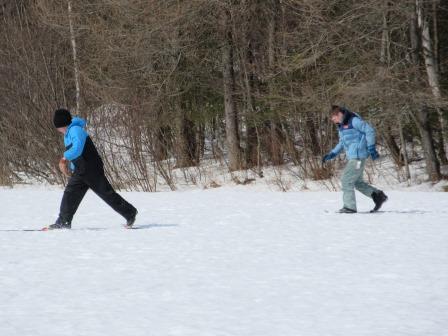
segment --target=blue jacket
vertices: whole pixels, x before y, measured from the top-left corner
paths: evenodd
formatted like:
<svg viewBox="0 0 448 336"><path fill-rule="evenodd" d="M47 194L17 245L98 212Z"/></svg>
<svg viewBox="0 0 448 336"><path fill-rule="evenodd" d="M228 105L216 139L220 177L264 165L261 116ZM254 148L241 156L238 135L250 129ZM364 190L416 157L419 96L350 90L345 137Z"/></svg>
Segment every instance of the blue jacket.
<svg viewBox="0 0 448 336"><path fill-rule="evenodd" d="M331 152L336 155L340 154L344 149L349 160L358 159L364 159L368 158L369 154L367 147L376 143L376 137L374 128L367 123L358 115L347 110L346 109L343 123L338 126L339 142Z"/></svg>
<svg viewBox="0 0 448 336"><path fill-rule="evenodd" d="M68 127L66 132L64 136L64 143L66 150L64 153L64 156L67 160L71 161L70 165L70 169L74 170L75 168L72 161L76 160L78 158L82 155L84 148L88 135L85 129L86 124L85 120L77 117L73 118L71 123Z"/></svg>

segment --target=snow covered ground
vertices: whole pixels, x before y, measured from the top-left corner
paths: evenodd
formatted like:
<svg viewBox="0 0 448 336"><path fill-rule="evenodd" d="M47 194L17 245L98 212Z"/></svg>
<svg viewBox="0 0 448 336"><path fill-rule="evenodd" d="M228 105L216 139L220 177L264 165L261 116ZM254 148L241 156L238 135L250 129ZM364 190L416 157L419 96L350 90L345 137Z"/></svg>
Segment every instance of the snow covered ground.
<svg viewBox="0 0 448 336"><path fill-rule="evenodd" d="M117 335L188 336L364 336L443 336L448 335L448 193L392 192L383 212L376 214L339 215L334 213L340 206L340 194L328 192L293 192L287 193L252 191L246 188L222 188L213 190L166 193L124 193L139 209L138 230L125 230L119 226L124 221L90 192L81 206L71 231L49 232L24 232L19 229L39 228L55 220L62 191L20 188L0 190L0 335L65 336ZM359 195L359 210L368 211L371 207L370 201Z"/></svg>

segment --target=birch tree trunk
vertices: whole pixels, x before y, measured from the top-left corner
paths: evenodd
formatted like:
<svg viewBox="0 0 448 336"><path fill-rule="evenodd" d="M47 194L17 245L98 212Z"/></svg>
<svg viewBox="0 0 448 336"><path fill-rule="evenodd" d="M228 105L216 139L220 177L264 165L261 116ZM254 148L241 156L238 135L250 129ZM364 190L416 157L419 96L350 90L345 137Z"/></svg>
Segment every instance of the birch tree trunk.
<svg viewBox="0 0 448 336"><path fill-rule="evenodd" d="M426 170L430 180L435 181L440 180L440 167L435 150L432 134L432 129L428 119L429 119L429 112L425 106L419 106L417 112L412 112L412 117L414 118L420 134L422 142L423 151L426 163ZM410 38L412 50L413 52L412 59L418 62L418 56L419 42L421 42L424 49L423 44L426 43L426 48L428 41L424 42L423 33L422 31L422 39L419 41L418 34L418 30L423 23L422 19L421 2L420 0L416 0L416 9L410 25ZM431 59L424 56L425 60L425 64L431 61ZM429 69L430 65L428 64L425 68ZM427 30L427 36L429 36L429 30ZM429 73L433 74L432 70L430 69Z"/></svg>
<svg viewBox="0 0 448 336"><path fill-rule="evenodd" d="M417 25L420 31L421 37L421 44L423 53L424 61L428 79L428 81L437 105L436 110L437 110L441 133L440 140L439 149L441 152L441 160L445 163L447 160L444 147L446 134L445 131L445 122L443 117L443 113L439 105L442 98L436 53L434 50L433 44L430 32L428 16L424 11L424 8L422 0L416 0Z"/></svg>
<svg viewBox="0 0 448 336"><path fill-rule="evenodd" d="M73 59L75 83L76 97L76 113L80 113L80 78L79 63L77 53L77 49L75 33L73 20L73 16L71 0L67 0L68 8L69 30L70 28L70 37L72 49L72 55Z"/></svg>
<svg viewBox="0 0 448 336"><path fill-rule="evenodd" d="M434 53L432 43L430 32L428 19L424 11L422 0L416 0L417 25L420 31L421 35L421 43L425 65L426 70L429 84L433 94L438 102L441 98L441 92L439 80L439 76L437 70L437 64Z"/></svg>
<svg viewBox="0 0 448 336"><path fill-rule="evenodd" d="M439 41L438 7L440 2L441 1L437 0L433 2L432 7L433 36L434 46L433 50L434 52L434 57L436 65L436 71L440 79L440 71L439 48ZM448 160L445 147L445 138L446 134L444 134L444 129L446 132L446 123L443 117L443 112L441 108L438 108L438 114L441 121L441 128L438 133L439 151L439 157L443 165L448 165Z"/></svg>

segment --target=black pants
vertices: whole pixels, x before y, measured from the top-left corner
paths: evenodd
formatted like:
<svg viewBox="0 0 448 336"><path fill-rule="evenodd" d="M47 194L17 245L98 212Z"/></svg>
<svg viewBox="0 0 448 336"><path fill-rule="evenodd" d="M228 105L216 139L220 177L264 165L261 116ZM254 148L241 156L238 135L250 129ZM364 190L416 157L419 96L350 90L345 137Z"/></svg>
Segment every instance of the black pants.
<svg viewBox="0 0 448 336"><path fill-rule="evenodd" d="M127 220L133 217L138 210L125 200L113 189L102 170L96 170L83 174L75 173L71 176L65 189L61 203L60 210L59 221L66 222L71 222L73 217L77 210L82 200L89 188L91 189L110 206Z"/></svg>

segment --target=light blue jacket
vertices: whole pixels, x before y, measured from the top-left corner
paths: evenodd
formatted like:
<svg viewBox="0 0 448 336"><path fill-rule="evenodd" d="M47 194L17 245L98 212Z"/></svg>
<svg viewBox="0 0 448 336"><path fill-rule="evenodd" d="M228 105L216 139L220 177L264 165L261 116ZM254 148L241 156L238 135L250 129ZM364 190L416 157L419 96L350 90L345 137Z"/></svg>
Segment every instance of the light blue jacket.
<svg viewBox="0 0 448 336"><path fill-rule="evenodd" d="M339 142L331 152L336 155L340 154L344 149L349 160L358 159L366 159L369 155L367 148L368 146L375 145L376 141L375 129L362 119L357 114L347 111L348 113L346 122L338 126L339 138Z"/></svg>
<svg viewBox="0 0 448 336"><path fill-rule="evenodd" d="M66 150L64 153L64 157L68 160L71 161L75 160L82 155L86 141L88 135L85 129L86 124L85 120L77 117L73 118L71 123L68 127L64 136L64 143ZM70 164L70 169L74 170L75 168L72 162Z"/></svg>

